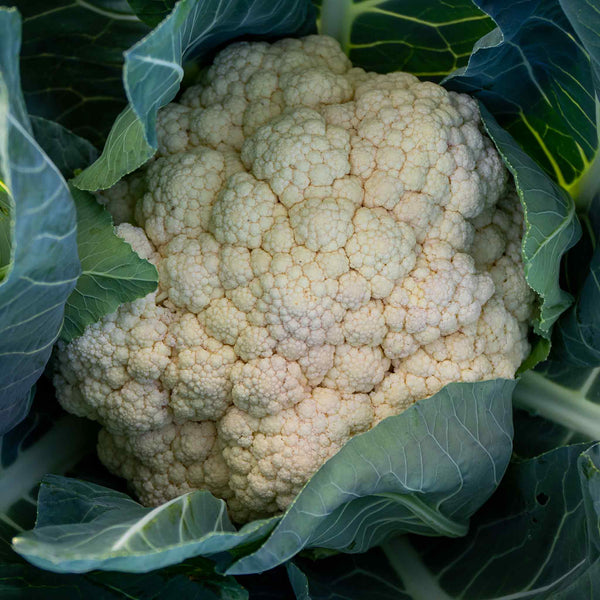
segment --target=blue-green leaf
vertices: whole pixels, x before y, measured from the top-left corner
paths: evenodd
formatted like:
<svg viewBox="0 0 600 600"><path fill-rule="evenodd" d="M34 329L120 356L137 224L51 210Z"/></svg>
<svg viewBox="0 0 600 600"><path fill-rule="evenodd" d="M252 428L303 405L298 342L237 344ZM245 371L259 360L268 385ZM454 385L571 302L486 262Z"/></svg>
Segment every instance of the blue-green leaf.
<svg viewBox="0 0 600 600"><path fill-rule="evenodd" d="M387 72L399 70L410 72L420 77L431 79L438 79L465 65L476 42L495 27L494 21L469 0L454 0L450 2L442 0L376 0L372 1L344 0L323 0L320 4L319 32L336 37L353 63L370 71Z"/></svg>
<svg viewBox="0 0 600 600"><path fill-rule="evenodd" d="M590 262L584 264L588 269L588 274L578 296L576 303L559 321L555 331L552 358L556 360L565 361L577 367L596 367L600 365L600 247L597 247ZM600 195L599 198L598 209L600 209Z"/></svg>
<svg viewBox="0 0 600 600"><path fill-rule="evenodd" d="M75 288L67 300L61 336L64 342L82 334L86 326L115 311L121 303L130 302L155 290L157 285L158 275L156 268L147 261L139 257L124 240L115 235L111 216L91 195L75 188L70 189L77 211L77 242L82 271ZM35 116L32 121L36 138L65 177L71 177L75 170L87 166L98 154L90 143L55 123Z"/></svg>
<svg viewBox="0 0 600 600"><path fill-rule="evenodd" d="M501 128L486 108L481 107L482 117L488 133L496 145L508 168L514 177L525 215L526 227L522 248L526 280L542 299L535 325L538 333L547 337L553 324L572 302L572 297L560 288L559 281L561 260L564 255L579 239L581 231L576 215L574 202L565 191L549 178L531 157L524 152L507 131Z"/></svg>
<svg viewBox="0 0 600 600"><path fill-rule="evenodd" d="M38 499L38 515L35 529L17 536L13 541L13 548L33 564L41 568L64 573L78 573L97 569L133 572L145 572L175 564L193 556L217 554L243 544L255 542L268 535L277 519L254 521L237 531L228 518L224 502L203 491L189 493L153 509L143 507L126 495L92 483L56 476L47 476L42 482Z"/></svg>
<svg viewBox="0 0 600 600"><path fill-rule="evenodd" d="M75 178L74 183L78 188L92 191L109 187L122 177L147 161L156 149L156 118L158 110L172 100L178 92L183 75L182 62L192 57L199 59L202 55L218 45L244 35L276 36L293 34L310 28L313 14L308 0L207 0L200 2L193 0L181 0L167 18L145 38L126 52L123 78L130 105L115 122L105 148L99 160Z"/></svg>
<svg viewBox="0 0 600 600"><path fill-rule="evenodd" d="M595 158L580 181L575 192L584 234L584 241L566 264L568 280L582 280L582 284L573 291L577 296L575 305L562 317L558 324L553 349L553 356L555 360L565 361L578 367L593 366L600 366L600 312L598 308L600 301L600 247L598 243L600 236L600 153L597 150ZM560 0L561 6L589 55L595 73L597 148L600 148L600 12L591 2L583 0ZM588 249L593 253L591 259L585 254Z"/></svg>
<svg viewBox="0 0 600 600"><path fill-rule="evenodd" d="M559 0L563 10L589 55L592 62L595 73L595 80L596 90L600 95L600 12L594 0Z"/></svg>
<svg viewBox="0 0 600 600"><path fill-rule="evenodd" d="M40 117L31 117L31 122L35 139L66 179L73 177L75 171L86 167L97 158L98 152L90 142L74 134L59 124Z"/></svg>
<svg viewBox="0 0 600 600"><path fill-rule="evenodd" d="M512 427L510 402L514 381L495 380L486 382L450 384L435 395L419 402L400 415L386 419L371 431L353 438L317 472L293 502L263 545L250 555L241 558L227 570L231 575L261 572L284 562L304 548L317 547L355 553L366 551L394 534L410 532L428 535L461 536L467 532L468 519L498 485L509 459L512 447Z"/></svg>
<svg viewBox="0 0 600 600"><path fill-rule="evenodd" d="M397 532L414 532L429 535L465 536L469 517L496 489L508 462L512 449L511 395L515 383L504 379L478 383L451 384L433 397L423 400L400 415L386 419L374 429L351 440L315 474L282 517L253 522L236 531L227 518L223 502L204 491L192 492L154 509L142 507L126 495L80 481L54 477L47 478L41 488L36 528L15 538L14 549L35 565L59 572L81 572L96 568L140 572L172 564L190 556L221 554L219 565L226 569L233 559L225 560L222 554L230 550L237 561L227 569L232 574L260 573L282 563L305 548L318 547L356 553L365 551Z"/></svg>
<svg viewBox="0 0 600 600"><path fill-rule="evenodd" d="M600 446L576 445L558 449L530 460L511 464L497 492L473 519L469 533L465 538L452 539L405 536L393 539L352 562L346 557L335 557L317 561L299 559L289 571L298 599L323 600L401 599L420 600L505 600L518 598L536 600L597 600L600 596Z"/></svg>
<svg viewBox="0 0 600 600"><path fill-rule="evenodd" d="M511 465L498 492L475 518L469 536L462 540L429 543L416 539L412 540L423 563L432 577L449 597L474 600L516 597L540 600L595 599L600 597L598 585L600 573L600 469L600 449L597 445L587 449L581 445L561 448L531 460ZM411 578L407 572L404 579Z"/></svg>
<svg viewBox="0 0 600 600"><path fill-rule="evenodd" d="M289 580L297 600L312 600L310 587L308 579L299 567L293 562L288 562L285 566L288 574Z"/></svg>
<svg viewBox="0 0 600 600"><path fill-rule="evenodd" d="M498 28L478 43L467 67L458 70L443 82L449 88L475 95L512 137L511 148L503 153L517 180L530 179L512 156L520 148L532 171L536 162L567 195L544 184L542 193L548 195L547 204L539 191L522 188L522 200L525 206L528 232L524 245L524 256L530 285L543 297L538 327L540 334L548 335L551 325L569 304L569 298L558 286L559 263L569 243L571 214L576 209L585 221L593 198L600 190L600 112L597 94L600 14L587 0L538 0L505 6L492 0L475 0L477 4L497 22ZM595 349L587 360L582 345L591 343L599 326L591 327L585 299L577 314L571 313L565 333L580 348L572 348L579 366L597 361L600 349ZM568 264L580 270L587 268L589 259L581 261L579 256ZM528 205L536 205L535 213L528 209ZM596 304L592 293L589 301Z"/></svg>
<svg viewBox="0 0 600 600"><path fill-rule="evenodd" d="M575 284L576 303L558 322L554 341L552 357L558 361L565 361L577 367L594 367L600 365L600 312L597 308L600 304L600 156L599 153L592 168L586 175L586 179L580 187L580 205L584 205L579 215L583 228L583 240L568 257L566 268L566 279ZM599 127L598 134L600 139L600 98L597 98ZM600 22L597 29L600 38Z"/></svg>
<svg viewBox="0 0 600 600"><path fill-rule="evenodd" d="M475 0L476 4L497 22L498 30L484 41L473 54L466 69L461 69L445 80L446 87L475 95L530 156L536 160L560 186L576 197L578 184L592 163L598 151L595 99L592 70L589 56L557 0L537 0L511 4L508 10L506 4L495 0ZM584 0L569 0L572 6L585 5Z"/></svg>
<svg viewBox="0 0 600 600"><path fill-rule="evenodd" d="M18 57L20 42L20 17L15 9L0 9L0 181L4 181L10 203L10 226L11 254L6 276L0 285L0 355L2 362L0 373L0 433L6 432L25 416L29 407L30 388L42 373L62 324L65 301L73 288L80 270L76 246L75 211L66 182L33 138L20 88Z"/></svg>
<svg viewBox="0 0 600 600"><path fill-rule="evenodd" d="M127 103L121 75L123 52L149 32L149 28L136 17L126 0L52 0L51 7L46 0L13 0L7 3L16 7L23 16L22 74L24 95L29 113L56 122L99 146L104 142L113 122Z"/></svg>
<svg viewBox="0 0 600 600"><path fill-rule="evenodd" d="M63 327L60 334L61 339L66 342L82 334L86 326L99 320L102 316L112 313L122 304L144 296L156 289L158 281L158 272L154 265L137 255L132 249L130 245L115 234L112 219L108 211L97 202L91 194L71 187L71 192L75 201L77 213L77 240L82 272L72 293L67 300Z"/></svg>

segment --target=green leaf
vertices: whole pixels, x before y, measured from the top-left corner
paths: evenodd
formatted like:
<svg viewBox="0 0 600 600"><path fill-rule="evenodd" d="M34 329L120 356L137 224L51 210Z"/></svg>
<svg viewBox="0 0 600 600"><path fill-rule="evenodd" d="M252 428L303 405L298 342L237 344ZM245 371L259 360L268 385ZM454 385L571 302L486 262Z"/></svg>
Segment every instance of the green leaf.
<svg viewBox="0 0 600 600"><path fill-rule="evenodd" d="M581 208L580 212L593 212L591 205L592 201L600 202L600 49L600 12L595 4L589 0L560 0L560 5L588 55L591 65L595 90L595 103L596 151L595 156L573 190L573 194L578 204ZM597 221L595 229L597 239L600 234L600 226ZM596 215L598 209L596 205Z"/></svg>
<svg viewBox="0 0 600 600"><path fill-rule="evenodd" d="M521 364L517 372L518 375L536 367L539 364L547 359L550 352L551 346L550 340L544 337L534 335L531 341L531 350L529 355Z"/></svg>
<svg viewBox="0 0 600 600"><path fill-rule="evenodd" d="M289 562L285 564L289 579L289 580L297 600L312 600L310 592L310 588L308 579L306 576L294 562Z"/></svg>
<svg viewBox="0 0 600 600"><path fill-rule="evenodd" d="M62 324L64 305L75 284L80 268L76 246L75 211L66 182L33 138L20 88L18 57L20 42L20 17L15 9L0 9L0 180L4 181L10 197L12 257L10 268L0 287L0 355L3 359L0 374L0 434L7 431L24 418L29 408L30 389L42 372Z"/></svg>
<svg viewBox="0 0 600 600"><path fill-rule="evenodd" d="M596 90L600 95L600 13L597 6L593 0L559 0L563 10L580 39L589 55L595 72L596 79L595 80Z"/></svg>
<svg viewBox="0 0 600 600"><path fill-rule="evenodd" d="M223 570L232 563L223 553L234 550L236 560L226 574L260 573L282 563L306 547L330 548L354 553L363 552L397 532L415 532L430 535L465 535L469 517L489 497L499 483L510 456L512 428L510 402L514 381L498 380L488 382L453 384L395 417L388 418L372 430L351 440L315 474L282 517L252 522L237 532L226 516L224 503L203 490L187 494L154 509L144 508L124 494L81 481L49 476L41 486L36 528L13 539L14 549L34 565L58 572L80 572L96 569L142 572L173 564L189 556L222 554L218 564Z"/></svg>
<svg viewBox="0 0 600 600"><path fill-rule="evenodd" d="M599 447L586 448L580 445L562 448L528 461L511 465L497 493L474 520L470 535L464 540L430 543L414 539L413 543L419 553L421 562L448 597L475 600L514 597L559 600L600 597L600 590L597 586L600 579L599 524L600 494ZM401 572L407 582L411 574Z"/></svg>
<svg viewBox="0 0 600 600"><path fill-rule="evenodd" d="M552 359L559 361L565 361L577 367L593 367L600 366L600 312L598 308L600 304L600 247L597 242L600 231L600 193L592 205L590 213L593 218L586 221L591 227L596 247L591 261L580 260L578 265L576 259L569 262L572 269L582 269L585 279L583 284L577 295L576 303L558 322L553 339L553 346Z"/></svg>
<svg viewBox="0 0 600 600"><path fill-rule="evenodd" d="M38 501L38 515L35 529L13 538L13 548L35 566L56 572L77 573L98 569L143 573L179 562L193 556L217 554L243 544L255 542L268 535L278 518L254 521L237 532L228 518L224 502L203 491L189 493L153 509L141 506L126 495L92 483L50 475L42 481Z"/></svg>
<svg viewBox="0 0 600 600"><path fill-rule="evenodd" d="M353 438L315 474L285 513L271 535L259 549L234 563L227 572L234 575L261 572L284 562L304 548L314 547L335 549L355 553L363 552L394 534L412 532L428 535L460 536L466 534L468 518L496 488L507 464L511 450L512 425L509 405L514 382L503 380L475 383L450 384L435 395L421 401L398 416L386 419L371 431Z"/></svg>
<svg viewBox="0 0 600 600"><path fill-rule="evenodd" d="M150 26L154 27L160 23L160 21L166 17L174 7L176 0L127 0L138 17Z"/></svg>
<svg viewBox="0 0 600 600"><path fill-rule="evenodd" d="M554 360L566 361L578 367L593 366L600 366L600 312L598 308L600 301L600 155L597 154L595 163L580 186L579 206L584 208L579 214L583 227L583 240L570 254L566 263L567 281L575 283L576 303L560 320L557 326L552 356ZM597 97L597 109L598 135L600 140L600 98ZM600 22L597 30L600 37Z"/></svg>
<svg viewBox="0 0 600 600"><path fill-rule="evenodd" d="M323 0L320 4L319 32L336 37L353 63L370 71L385 72L400 70L409 72L423 78L438 79L465 65L476 42L495 27L495 23L470 0L432 0L425 2L418 0Z"/></svg>
<svg viewBox="0 0 600 600"><path fill-rule="evenodd" d="M71 188L77 212L77 242L82 271L75 288L67 300L61 338L66 342L81 334L87 325L116 310L120 304L142 297L156 289L158 278L156 268L147 261L139 257L124 240L115 235L112 220L108 212L98 204L91 195L75 188ZM41 145L66 178L72 176L74 171L88 165L98 155L90 143L55 123L37 117L33 119L34 129Z"/></svg>
<svg viewBox="0 0 600 600"><path fill-rule="evenodd" d="M449 88L475 95L528 154L563 188L575 198L581 180L599 152L593 74L589 55L577 36L557 0L540 0L510 4L508 11L505 4L494 0L476 0L476 4L496 21L498 29L495 35L480 43L470 59L467 67L451 75L444 83ZM586 5L582 0L569 0L568 4L575 7Z"/></svg>
<svg viewBox="0 0 600 600"><path fill-rule="evenodd" d="M129 244L115 234L112 219L108 211L97 202L92 195L72 187L71 192L75 201L77 213L77 240L82 272L73 291L69 297L65 309L64 323L60 335L62 340L67 342L82 334L86 326L99 320L102 316L112 313L122 304L144 296L156 289L158 281L158 273L156 267L136 254Z"/></svg>
<svg viewBox="0 0 600 600"><path fill-rule="evenodd" d="M57 123L38 117L32 117L31 122L35 139L60 171L63 176L67 179L71 178L76 170L83 169L95 160L98 154L90 142L74 134Z"/></svg>
<svg viewBox="0 0 600 600"><path fill-rule="evenodd" d="M574 291L577 295L576 303L559 321L554 342L553 355L554 360L566 361L578 367L600 365L600 315L598 309L600 298L600 247L598 243L600 236L600 152L597 152L594 160L574 191L584 231L584 239L566 265L568 279L582 281ZM560 4L589 55L595 72L597 148L600 147L600 12L589 2L580 0L561 0ZM590 260L585 252L591 250L593 254Z"/></svg>
<svg viewBox="0 0 600 600"><path fill-rule="evenodd" d="M109 187L147 161L156 149L156 118L158 110L172 100L177 93L184 73L182 65L185 60L192 58L198 59L217 46L238 37L248 35L273 36L288 35L307 30L312 22L313 15L309 0L206 0L202 2L182 0L162 23L141 41L126 52L123 78L130 105L117 119L99 160L75 178L74 184L81 189L93 191Z"/></svg>
<svg viewBox="0 0 600 600"><path fill-rule="evenodd" d="M152 157L155 151L147 142L144 136L143 126L131 107L127 107L117 118L109 134L102 153L98 159L75 177L72 181L73 185L80 189L93 191L110 187L119 181L124 175L133 171Z"/></svg>
<svg viewBox="0 0 600 600"><path fill-rule="evenodd" d="M552 326L561 314L568 308L572 301L572 297L560 288L559 281L561 260L564 255L579 239L581 231L575 212L575 206L568 194L548 177L530 156L525 153L508 132L501 128L489 112L482 105L481 112L485 127L514 178L518 193L524 209L526 229L523 239L522 248L526 280L532 289L542 298L538 317L535 322L536 332L548 338Z"/></svg>
<svg viewBox="0 0 600 600"><path fill-rule="evenodd" d="M395 538L352 562L336 557L318 561L299 560L290 570L291 579L301 591L296 597L317 600L407 599L414 600L506 600L519 598L537 600L595 600L600 597L600 447L585 444L562 448L527 461L512 463L495 495L473 518L469 534L461 539L430 538L411 536ZM302 590L300 583L310 595L302 595Z"/></svg>
<svg viewBox="0 0 600 600"><path fill-rule="evenodd" d="M149 28L137 18L125 0L53 0L50 11L46 0L14 0L8 4L17 7L23 16L22 74L24 95L29 113L56 122L99 146L103 143L116 117L127 103L121 76L124 51L149 32Z"/></svg>

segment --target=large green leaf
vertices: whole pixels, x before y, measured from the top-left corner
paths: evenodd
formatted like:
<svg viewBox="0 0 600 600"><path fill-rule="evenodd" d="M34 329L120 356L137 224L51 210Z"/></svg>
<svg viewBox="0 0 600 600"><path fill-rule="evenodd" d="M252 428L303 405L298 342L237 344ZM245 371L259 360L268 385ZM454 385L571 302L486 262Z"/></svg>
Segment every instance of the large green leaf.
<svg viewBox="0 0 600 600"><path fill-rule="evenodd" d="M75 210L65 181L33 138L20 88L18 57L20 42L20 17L15 9L0 9L0 180L4 180L11 203L11 224L12 260L7 276L0 285L0 353L2 364L0 371L0 433L4 433L24 417L29 407L30 388L42 373L62 324L65 301L73 288L80 270L76 247Z"/></svg>
<svg viewBox="0 0 600 600"><path fill-rule="evenodd" d="M598 140L593 79L590 58L557 0L537 0L510 4L508 11L505 3L494 0L475 0L476 4L496 21L499 30L481 43L470 59L467 68L460 70L444 81L447 87L475 95L530 156L536 160L560 186L576 197L579 184L598 152ZM568 0L571 7L585 6L584 0Z"/></svg>
<svg viewBox="0 0 600 600"><path fill-rule="evenodd" d="M181 0L168 17L146 37L126 52L123 76L126 92L130 105L115 122L105 148L99 160L75 178L74 183L78 188L92 191L109 187L122 177L147 161L156 149L156 118L158 110L172 100L178 92L183 75L182 62L193 57L198 58L216 46L240 36L257 35L265 37L287 35L308 31L313 21L313 14L308 0L205 0L201 2L194 0Z"/></svg>
<svg viewBox="0 0 600 600"><path fill-rule="evenodd" d="M149 28L136 17L126 0L52 0L50 11L47 0L14 0L7 3L18 8L23 17L22 73L24 94L29 113L57 122L97 145L102 144L116 117L126 104L121 73L123 62L123 52L148 33Z"/></svg>
<svg viewBox="0 0 600 600"><path fill-rule="evenodd" d="M237 531L228 518L224 502L215 498L206 491L191 492L153 509L141 506L125 494L88 482L51 475L43 479L38 499L38 515L35 529L14 537L13 548L35 566L57 572L76 573L97 569L133 572L145 572L178 563L192 556L217 554L243 544L250 544L265 537L271 530L277 519L254 521Z"/></svg>
<svg viewBox="0 0 600 600"><path fill-rule="evenodd" d="M506 600L518 598L536 600L597 600L600 595L600 446L577 445L559 449L530 460L511 464L496 494L474 517L468 536L456 540L407 536L390 540L380 549L373 550L353 562L334 557L318 561L300 560L288 568L298 600L360 600L364 598L426 600Z"/></svg>
<svg viewBox="0 0 600 600"><path fill-rule="evenodd" d="M399 70L411 72L420 77L438 79L465 65L477 40L493 29L495 25L492 19L475 6L471 0L431 0L426 2L419 0L323 0L320 4L319 31L337 38L354 64L371 71L384 72Z"/></svg>
<svg viewBox="0 0 600 600"><path fill-rule="evenodd" d="M582 43L589 55L592 62L596 77L595 82L597 92L600 91L600 14L595 0L559 0L562 8Z"/></svg>
<svg viewBox="0 0 600 600"><path fill-rule="evenodd" d="M543 0L512 4L507 11L502 3L492 0L475 0L477 4L498 23L498 29L479 42L466 68L460 69L445 80L445 86L477 96L498 122L513 138L503 154L521 187L528 228L524 250L528 281L543 299L538 326L539 332L547 336L552 324L569 303L569 297L557 286L561 258L573 237L572 218L576 209L586 224L592 198L600 189L600 137L597 124L600 116L594 74L598 67L598 41L600 34L600 14L585 0ZM572 352L579 355L579 367L587 363L580 356L586 352L582 346L594 340L599 327L588 307L596 305L595 297L586 290L583 296L583 304L572 312L565 334L581 346ZM546 184L536 192L539 175L529 176L535 169L535 161L557 185L551 188ZM581 251L577 250L577 257L567 263L569 270L588 271L589 259L581 260ZM509 136L494 125L488 128L497 142ZM598 286L592 277L587 287ZM492 129L498 129L500 135L494 136ZM561 195L556 186L568 192ZM599 348L592 353L600 355ZM523 186L532 183L528 190Z"/></svg>
<svg viewBox="0 0 600 600"><path fill-rule="evenodd" d="M573 365L580 367L600 365L600 312L598 308L600 301L600 246L598 242L600 238L600 152L597 152L594 160L582 178L576 190L579 215L583 225L584 241L569 257L566 265L568 282L575 282L576 303L559 321L554 343L553 355L556 360L566 361ZM561 0L560 4L589 55L595 72L597 148L600 148L600 12L591 2L582 0Z"/></svg>
<svg viewBox="0 0 600 600"><path fill-rule="evenodd" d="M512 428L510 402L514 381L499 380L470 384L452 384L431 398L425 399L398 416L386 419L371 431L353 438L315 474L281 518L252 522L236 532L226 516L223 502L202 491L187 494L156 509L143 508L125 495L81 481L54 477L47 477L41 488L36 528L15 538L14 549L35 565L59 572L80 572L98 568L131 571L145 571L171 564L190 556L216 554L235 549L234 557L239 559L228 568L229 575L262 572L286 561L304 548L314 547L335 549L353 553L362 552L398 532L458 536L466 534L469 516L489 497L499 483L510 456ZM219 564L225 569L229 562L220 560Z"/></svg>
<svg viewBox="0 0 600 600"><path fill-rule="evenodd" d="M352 439L320 469L295 499L264 544L253 553L240 559L227 570L231 575L261 572L284 562L304 548L315 547L362 553L394 534L410 532L428 535L460 536L466 534L469 518L498 485L508 461L512 446L512 425L509 402L515 382L501 379L487 382L450 384L435 395L419 402L400 415L386 419L371 431Z"/></svg>
<svg viewBox="0 0 600 600"><path fill-rule="evenodd" d="M514 177L525 215L526 227L522 248L526 279L530 286L537 292L541 299L539 314L535 324L538 332L547 337L553 324L572 302L572 297L560 288L559 281L561 260L564 255L577 241L580 235L580 227L576 215L574 202L565 191L549 178L531 157L526 154L507 131L501 128L485 107L481 107L482 117L488 133L496 145L508 168Z"/></svg>
<svg viewBox="0 0 600 600"><path fill-rule="evenodd" d="M75 201L77 216L77 242L82 271L75 288L67 300L61 338L68 342L74 337L82 334L87 325L116 310L121 303L130 302L155 290L157 285L158 275L156 268L133 251L129 245L115 234L111 216L91 195L75 188L70 188L71 193ZM32 120L37 140L65 177L71 177L76 170L88 165L98 155L90 143L55 123L37 117Z"/></svg>
<svg viewBox="0 0 600 600"><path fill-rule="evenodd" d="M115 234L112 219L107 210L97 202L91 194L72 187L71 192L75 201L77 213L77 240L82 272L72 293L69 297L65 309L64 323L60 336L65 343L82 334L86 326L99 320L102 316L112 313L122 304L144 296L156 289L158 281L158 272L154 265L137 255L132 249L130 245Z"/></svg>
<svg viewBox="0 0 600 600"><path fill-rule="evenodd" d="M463 540L427 544L419 540L414 540L422 564L449 597L467 600L483 600L512 597L546 600L586 599L593 600L600 598L600 488L600 447L569 446L510 467L495 498L475 517L470 535ZM410 579L410 572L405 572L405 579ZM402 565L402 556L397 563Z"/></svg>

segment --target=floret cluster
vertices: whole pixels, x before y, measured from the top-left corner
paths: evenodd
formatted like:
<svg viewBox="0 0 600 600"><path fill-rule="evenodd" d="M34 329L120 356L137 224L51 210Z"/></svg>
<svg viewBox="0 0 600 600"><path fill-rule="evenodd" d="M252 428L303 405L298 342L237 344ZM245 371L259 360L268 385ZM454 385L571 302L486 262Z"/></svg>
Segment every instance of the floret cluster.
<svg viewBox="0 0 600 600"><path fill-rule="evenodd" d="M58 352L56 382L60 402L67 410L99 421L103 426L97 449L108 468L128 479L142 502L153 506L195 488L205 488L227 501L232 516L239 522L283 511L314 472L350 438L453 382L512 377L528 351L527 326L534 298L524 279L521 252L523 221L519 202L498 153L482 131L476 101L405 73L374 74L352 66L335 41L322 35L273 43L237 43L223 50L200 82L158 114L159 153L146 167L121 181L101 198L116 218L118 234L159 269L159 290L108 315Z"/></svg>

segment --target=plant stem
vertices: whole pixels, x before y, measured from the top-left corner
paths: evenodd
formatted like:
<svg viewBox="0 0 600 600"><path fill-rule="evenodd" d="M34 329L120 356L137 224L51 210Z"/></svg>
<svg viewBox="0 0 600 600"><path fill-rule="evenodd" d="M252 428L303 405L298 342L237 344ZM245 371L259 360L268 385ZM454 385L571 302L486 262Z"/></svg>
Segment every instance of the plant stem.
<svg viewBox="0 0 600 600"><path fill-rule="evenodd" d="M339 42L344 52L348 52L350 41L350 30L352 19L351 14L353 5L348 6L346 2L338 0L323 0L321 5L319 33L333 37Z"/></svg>
<svg viewBox="0 0 600 600"><path fill-rule="evenodd" d="M384 543L381 547L390 564L401 580L407 592L413 600L451 600L450 596L444 592L436 579L423 563L417 552L411 545L406 536L392 538Z"/></svg>
<svg viewBox="0 0 600 600"><path fill-rule="evenodd" d="M595 368L590 374L583 386L577 390L568 389L546 378L537 372L529 371L522 375L513 395L513 403L518 407L540 415L567 428L572 429L584 435L592 440L600 440L600 405L594 403L586 398L586 394L600 371L600 368Z"/></svg>
<svg viewBox="0 0 600 600"><path fill-rule="evenodd" d="M94 448L96 436L94 427L88 424L82 419L69 415L65 415L55 422L50 430L34 444L24 450L20 450L17 460L4 470L0 470L0 520L10 507L21 498L27 496L45 474L50 473L62 473L79 462L84 456Z"/></svg>

